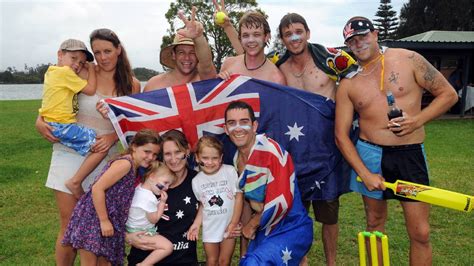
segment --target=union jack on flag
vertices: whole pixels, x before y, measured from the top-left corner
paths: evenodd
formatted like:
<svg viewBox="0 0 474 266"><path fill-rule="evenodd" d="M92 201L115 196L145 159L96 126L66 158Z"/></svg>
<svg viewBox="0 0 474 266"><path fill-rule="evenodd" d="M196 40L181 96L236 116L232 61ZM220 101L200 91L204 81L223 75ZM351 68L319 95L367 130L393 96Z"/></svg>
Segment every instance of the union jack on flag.
<svg viewBox="0 0 474 266"><path fill-rule="evenodd" d="M205 82L189 83L134 95L105 99L110 109L109 116L123 146L128 147L128 139L132 137L142 128L150 128L162 133L172 129L177 129L183 131L192 147L196 144L199 138L207 133L216 135L223 134L224 116L225 109L230 102L238 100L244 101L251 105L257 116L260 110L260 101L258 93L246 91L242 85L249 81L249 77L235 75L228 80L216 83L212 86Z"/></svg>
<svg viewBox="0 0 474 266"><path fill-rule="evenodd" d="M260 228L265 230L265 235L269 234L275 225L277 225L286 215L288 211L292 208L294 196L295 173L292 159L289 153L284 149L275 141L263 135L256 135L256 143L252 150L238 185L244 190L245 198L265 204L260 222Z"/></svg>
<svg viewBox="0 0 474 266"><path fill-rule="evenodd" d="M320 95L269 82L238 75L234 75L227 81L213 79L180 85L134 95L105 99L111 110L109 116L123 145L127 148L127 140L142 128L151 128L163 133L171 129L177 129L183 131L193 148L198 138L204 135L214 135L224 142L224 163L232 164L236 148L223 131L225 107L232 101L241 100L251 105L258 119L258 134L263 133L281 145L282 149L288 151L293 159L299 190L304 200L331 200L349 191L349 169L345 169L346 164L335 144L334 135L335 102Z"/></svg>
<svg viewBox="0 0 474 266"><path fill-rule="evenodd" d="M127 145L127 138L132 136L142 128L152 128L160 132L172 129L181 129L193 146L201 135L214 134L224 142L224 162L230 164L235 157L236 148L224 133L223 129L225 109L229 103L235 100L245 101L252 106L258 117L258 132L266 135L257 135L257 141L244 171L246 178L245 192L247 198L254 197L256 201L263 203L263 209L260 225L261 229L256 232L255 239L250 242L245 260L250 265L298 265L301 258L305 255L312 243L312 222L301 202L301 197L305 200L331 200L348 191L349 173L344 170L344 161L334 142L334 128L335 102L320 95L256 79L235 75L228 81L214 79L160 89L145 93L106 100L112 110L109 114L122 143ZM254 258L267 259L257 262L253 261Z"/></svg>

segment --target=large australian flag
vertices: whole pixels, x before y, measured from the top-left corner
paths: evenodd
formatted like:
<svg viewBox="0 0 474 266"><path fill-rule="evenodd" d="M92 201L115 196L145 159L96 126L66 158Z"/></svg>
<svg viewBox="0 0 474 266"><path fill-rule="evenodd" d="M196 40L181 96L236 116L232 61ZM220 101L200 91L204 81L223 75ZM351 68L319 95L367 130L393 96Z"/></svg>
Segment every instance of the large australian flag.
<svg viewBox="0 0 474 266"><path fill-rule="evenodd" d="M213 79L180 85L128 96L106 99L111 111L109 115L123 145L126 146L129 138L142 128L152 128L162 133L174 128L184 132L193 147L200 136L210 134L219 137L225 144L225 162L231 163L236 150L223 131L225 109L230 102L238 100L246 102L252 106L259 122L258 133L262 133L276 141L292 155L295 166L296 176L303 200L326 200L335 199L341 194L349 191L349 168L335 144L334 132L335 102L320 95L273 83L234 74L229 80Z"/></svg>

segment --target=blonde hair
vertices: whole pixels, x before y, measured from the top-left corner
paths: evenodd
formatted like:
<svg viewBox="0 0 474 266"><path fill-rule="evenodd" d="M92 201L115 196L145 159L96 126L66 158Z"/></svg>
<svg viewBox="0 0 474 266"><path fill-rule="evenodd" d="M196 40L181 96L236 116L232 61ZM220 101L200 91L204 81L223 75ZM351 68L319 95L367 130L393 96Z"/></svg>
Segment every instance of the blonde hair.
<svg viewBox="0 0 474 266"><path fill-rule="evenodd" d="M196 154L199 155L204 147L208 147L216 149L218 151L219 155L222 155L223 153L223 146L222 142L217 139L217 138L212 136L206 135L207 136L202 136L199 140L197 144L196 150Z"/></svg>
<svg viewBox="0 0 474 266"><path fill-rule="evenodd" d="M174 182L177 178L175 174L175 173L172 172L165 163L158 161L154 161L152 162L151 162L149 167L147 171L144 176L143 176L141 181L142 183L147 179L153 174L158 174L162 173L172 178L172 182Z"/></svg>

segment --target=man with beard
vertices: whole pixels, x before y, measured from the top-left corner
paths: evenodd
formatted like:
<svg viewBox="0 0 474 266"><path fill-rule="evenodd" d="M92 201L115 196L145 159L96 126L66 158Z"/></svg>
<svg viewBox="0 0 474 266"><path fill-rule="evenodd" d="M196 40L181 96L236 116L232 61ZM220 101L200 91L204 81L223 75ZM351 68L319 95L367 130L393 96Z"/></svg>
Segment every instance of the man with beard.
<svg viewBox="0 0 474 266"><path fill-rule="evenodd" d="M176 85L208 79L215 78L216 74L215 66L212 61L212 54L208 43L203 34L203 25L199 22L195 20L196 7L193 7L191 20L187 19L182 12L177 13L186 26L177 32L172 44L162 49L160 53L160 61L162 65L170 69L166 72L152 77L147 83L144 89L144 92Z"/></svg>
<svg viewBox="0 0 474 266"><path fill-rule="evenodd" d="M287 50L284 56L278 61L277 65L285 77L289 86L315 93L334 101L336 92L336 81L343 77L354 75L357 67L352 65L355 61L347 54L341 50L324 47L318 44L309 44L310 31L304 18L297 13L289 13L281 19L279 27L280 37ZM313 174L310 178L299 178L298 183L302 196L303 203L307 209L312 205L316 221L322 223L322 239L327 265L335 265L338 233L338 227L339 195L345 192L341 185L343 183L342 176L338 176L337 180L326 177L320 180ZM321 190L311 189L316 181L321 184ZM328 131L328 134L333 134L333 126L320 129ZM337 156L341 156L338 152Z"/></svg>

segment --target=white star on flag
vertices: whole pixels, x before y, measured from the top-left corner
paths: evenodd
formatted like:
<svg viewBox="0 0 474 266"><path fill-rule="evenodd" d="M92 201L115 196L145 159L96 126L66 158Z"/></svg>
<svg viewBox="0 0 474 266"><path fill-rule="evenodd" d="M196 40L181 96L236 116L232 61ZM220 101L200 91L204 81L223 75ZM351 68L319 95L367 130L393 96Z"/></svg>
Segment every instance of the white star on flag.
<svg viewBox="0 0 474 266"><path fill-rule="evenodd" d="M315 186L311 187L311 190L314 190L316 186L319 190L321 189L321 185L325 183L325 181L320 181L322 182L316 181L315 182Z"/></svg>
<svg viewBox="0 0 474 266"><path fill-rule="evenodd" d="M304 136L304 135L301 131L304 127L305 126L298 127L297 123L295 122L293 127L287 126L289 130L289 131L284 134L290 136L290 142L292 139L296 139L298 142L300 136Z"/></svg>
<svg viewBox="0 0 474 266"><path fill-rule="evenodd" d="M190 204L191 202L190 203L191 198L188 196L187 196L182 200L184 200L186 204Z"/></svg>
<svg viewBox="0 0 474 266"><path fill-rule="evenodd" d="M292 251L289 251L287 247L286 246L285 250L281 250L283 254L282 259L284 264L287 265L288 265L288 261L292 259L291 255Z"/></svg>
<svg viewBox="0 0 474 266"><path fill-rule="evenodd" d="M176 217L179 219L182 219L184 215L184 212L182 210L178 210L176 213Z"/></svg>

